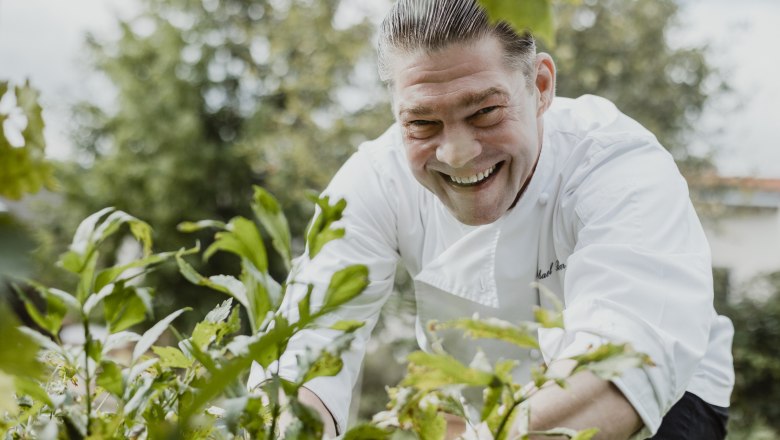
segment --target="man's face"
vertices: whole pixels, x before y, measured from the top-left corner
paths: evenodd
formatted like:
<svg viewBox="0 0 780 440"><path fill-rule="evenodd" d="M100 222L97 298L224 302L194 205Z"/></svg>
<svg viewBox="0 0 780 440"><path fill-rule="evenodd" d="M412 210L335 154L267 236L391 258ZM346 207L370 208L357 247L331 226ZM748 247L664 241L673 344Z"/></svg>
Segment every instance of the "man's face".
<svg viewBox="0 0 780 440"><path fill-rule="evenodd" d="M486 38L475 42L452 45L430 54L423 51L395 56L393 67L393 111L402 129L404 142L411 170L418 181L437 196L460 222L471 225L487 224L495 221L513 206L525 183L530 179L540 152L542 137L542 115L551 101L554 84L554 68L551 62L536 61L537 73L542 69L548 80L537 81L529 88L521 71L508 68L505 64L501 47L494 38Z"/></svg>

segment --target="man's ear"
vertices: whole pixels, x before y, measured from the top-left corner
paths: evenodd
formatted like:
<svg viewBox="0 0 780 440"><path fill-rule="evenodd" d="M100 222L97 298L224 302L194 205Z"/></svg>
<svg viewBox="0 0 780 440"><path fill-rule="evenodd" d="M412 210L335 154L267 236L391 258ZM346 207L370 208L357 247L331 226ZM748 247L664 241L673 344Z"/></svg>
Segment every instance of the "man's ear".
<svg viewBox="0 0 780 440"><path fill-rule="evenodd" d="M555 93L556 69L553 61L550 55L546 53L538 53L536 56L535 69L536 76L535 85L538 93L537 114L538 118L549 108L552 103Z"/></svg>

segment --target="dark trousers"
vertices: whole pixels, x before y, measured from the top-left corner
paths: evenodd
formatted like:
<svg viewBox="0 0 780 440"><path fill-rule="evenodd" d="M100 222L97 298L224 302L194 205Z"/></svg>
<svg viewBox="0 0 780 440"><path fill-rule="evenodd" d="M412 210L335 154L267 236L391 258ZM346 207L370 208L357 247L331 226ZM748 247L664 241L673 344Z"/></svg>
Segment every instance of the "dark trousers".
<svg viewBox="0 0 780 440"><path fill-rule="evenodd" d="M725 440L728 417L728 408L720 407L709 404L692 393L686 392L682 398L675 404L665 416L658 431L652 440Z"/></svg>

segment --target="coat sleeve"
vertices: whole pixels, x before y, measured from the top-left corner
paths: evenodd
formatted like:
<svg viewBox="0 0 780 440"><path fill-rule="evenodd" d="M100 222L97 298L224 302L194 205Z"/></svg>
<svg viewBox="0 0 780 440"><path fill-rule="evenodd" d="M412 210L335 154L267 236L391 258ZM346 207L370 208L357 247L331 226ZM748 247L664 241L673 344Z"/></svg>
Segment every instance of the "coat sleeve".
<svg viewBox="0 0 780 440"><path fill-rule="evenodd" d="M709 246L688 195L687 186L670 155L655 142L642 139L622 142L603 149L593 156L586 168L566 190L570 224L575 243L568 259L564 285L566 331L556 335L549 332L542 340L546 358L568 357L605 341L628 342L637 350L649 355L657 366L630 370L614 381L644 421L647 435L656 432L664 415L683 394L707 348L711 323L714 315L711 267Z"/></svg>
<svg viewBox="0 0 780 440"><path fill-rule="evenodd" d="M349 159L336 175L324 193L334 203L342 197L348 202L341 221L335 226L345 228L344 238L328 242L314 259L308 259L308 251L294 262L290 283L281 307L282 312L292 321L298 320L297 301L305 295L308 284L313 284L312 311L321 307L325 291L333 273L350 265L361 264L368 266L370 283L366 290L357 297L321 319L317 328L302 331L292 338L278 365L280 377L295 380L300 372L295 358L310 349L316 353L330 344L342 332L326 329L338 320L356 320L366 322L365 326L358 330L349 350L343 354L344 367L337 376L316 378L304 384L319 397L332 413L341 433L346 426L352 390L358 377L368 338L377 321L380 310L392 290L398 257L396 238L395 205L398 201L394 192L387 190L392 180L381 175L368 155L360 151ZM261 382L265 376L260 365L254 364L248 386L252 388Z"/></svg>

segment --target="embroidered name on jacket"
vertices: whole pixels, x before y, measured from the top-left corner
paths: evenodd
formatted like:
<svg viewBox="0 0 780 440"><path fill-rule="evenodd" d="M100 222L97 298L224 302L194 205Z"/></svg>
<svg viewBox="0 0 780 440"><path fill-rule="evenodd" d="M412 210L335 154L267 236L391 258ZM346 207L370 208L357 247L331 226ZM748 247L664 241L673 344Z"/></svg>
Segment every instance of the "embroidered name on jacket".
<svg viewBox="0 0 780 440"><path fill-rule="evenodd" d="M555 261L550 263L549 268L544 273L541 268L537 270L536 279L543 279L547 278L553 274L553 272L557 272L566 269L566 264L560 262L556 259Z"/></svg>

